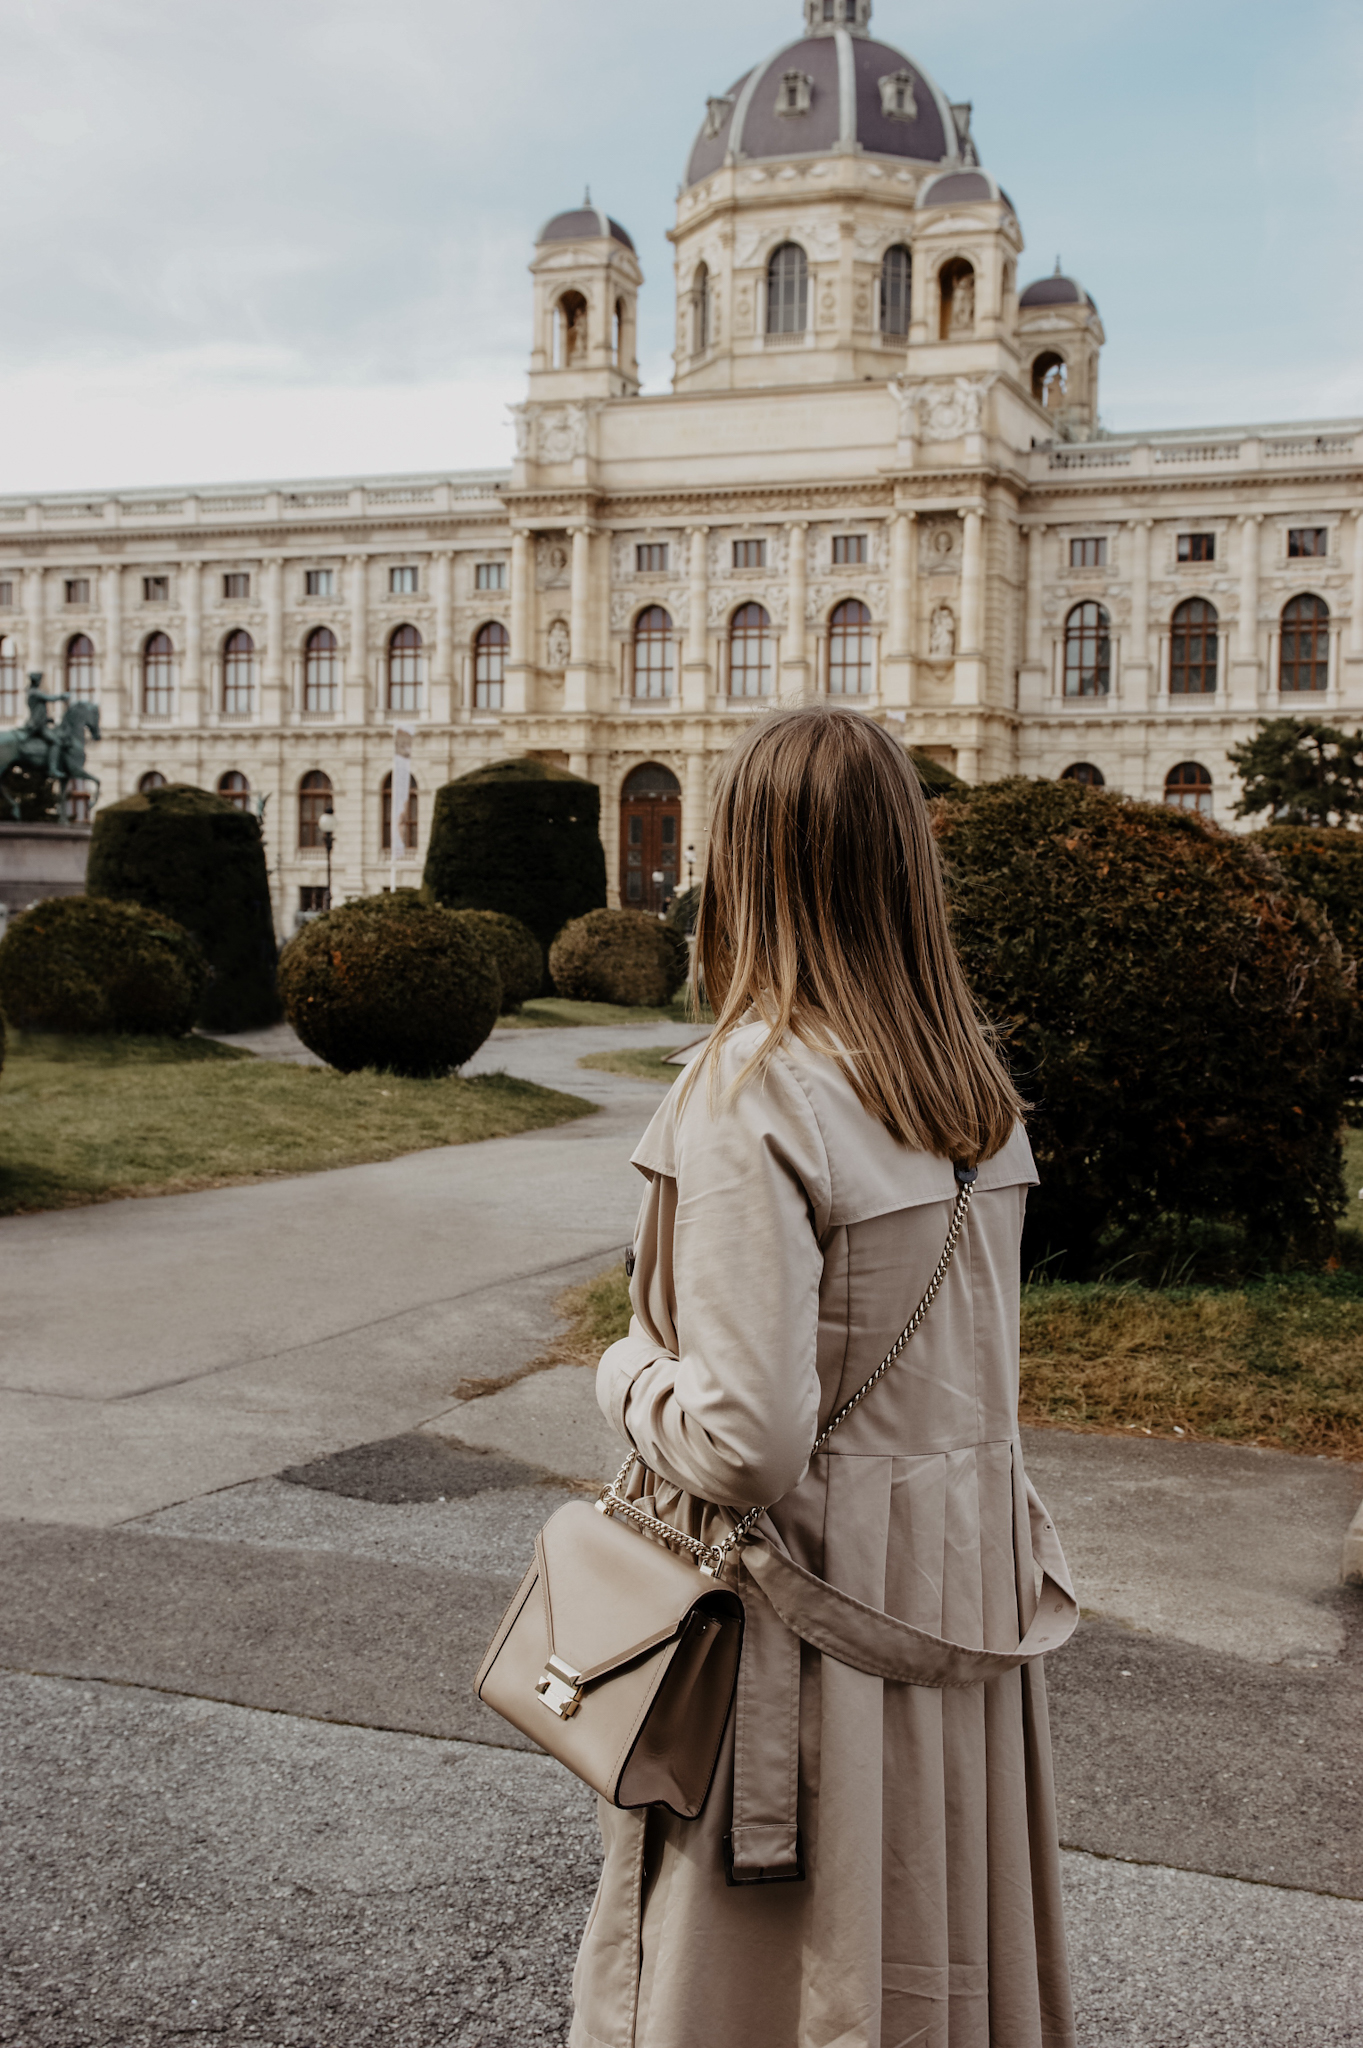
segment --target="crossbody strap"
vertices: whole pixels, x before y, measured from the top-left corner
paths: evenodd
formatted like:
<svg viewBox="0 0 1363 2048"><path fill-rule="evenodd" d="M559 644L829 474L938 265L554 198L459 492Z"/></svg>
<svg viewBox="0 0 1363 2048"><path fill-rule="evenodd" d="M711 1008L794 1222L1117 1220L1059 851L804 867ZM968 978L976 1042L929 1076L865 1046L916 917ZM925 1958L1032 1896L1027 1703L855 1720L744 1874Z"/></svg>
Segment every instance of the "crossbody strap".
<svg viewBox="0 0 1363 2048"><path fill-rule="evenodd" d="M969 1210L978 1174L977 1167L954 1165L957 1192L941 1256L920 1301L902 1331L873 1373L835 1413L812 1446L811 1458L819 1454L834 1433L886 1374L917 1330L932 1305L950 1268ZM768 1503L749 1510L717 1545L707 1545L669 1527L665 1539L690 1551L705 1576L719 1577L731 1553L742 1543L768 1509ZM622 1495L621 1490L639 1456L632 1450L610 1487L604 1490L597 1504L603 1513L621 1515L649 1534L658 1532L658 1520Z"/></svg>

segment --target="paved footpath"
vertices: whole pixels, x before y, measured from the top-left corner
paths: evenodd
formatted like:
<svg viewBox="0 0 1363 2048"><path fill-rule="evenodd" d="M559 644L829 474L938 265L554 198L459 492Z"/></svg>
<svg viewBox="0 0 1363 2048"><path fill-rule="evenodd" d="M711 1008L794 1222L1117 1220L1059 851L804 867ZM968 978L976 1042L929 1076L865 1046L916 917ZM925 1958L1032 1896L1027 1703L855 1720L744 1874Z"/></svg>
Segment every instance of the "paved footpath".
<svg viewBox="0 0 1363 2048"><path fill-rule="evenodd" d="M639 1184L625 1162L658 1090L575 1064L605 1046L680 1042L683 1027L498 1033L477 1060L589 1097L599 1113L558 1130L261 1186L0 1222L0 1870L0 2040L17 2048L150 2048L197 2038L323 2048L535 2048L565 2039L568 1971L596 1875L593 1804L582 1788L469 1698L469 1678L547 1511L617 1462L581 1367L524 1372L551 1340L563 1285L604 1267L630 1233ZM1363 1482L1357 1469L1263 1452L1029 1431L1028 1462L1065 1536L1087 1619L1050 1670L1067 1899L1083 2048L1326 2048L1363 2041L1363 1596L1336 1586L1339 1546Z"/></svg>

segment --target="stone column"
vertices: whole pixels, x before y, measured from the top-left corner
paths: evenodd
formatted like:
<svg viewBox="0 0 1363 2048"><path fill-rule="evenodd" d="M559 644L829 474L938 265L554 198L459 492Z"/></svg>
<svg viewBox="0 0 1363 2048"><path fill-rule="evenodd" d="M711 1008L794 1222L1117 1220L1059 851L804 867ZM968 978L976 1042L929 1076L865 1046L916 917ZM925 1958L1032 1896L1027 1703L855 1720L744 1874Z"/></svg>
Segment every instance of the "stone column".
<svg viewBox="0 0 1363 2048"><path fill-rule="evenodd" d="M1128 523L1131 551L1131 623L1128 649L1119 684L1123 698L1132 709L1147 709L1152 697L1149 651L1149 570L1151 519L1138 519Z"/></svg>
<svg viewBox="0 0 1363 2048"><path fill-rule="evenodd" d="M185 642L181 665L181 682L179 704L179 723L190 728L202 724L204 714L202 641L203 633L202 606L202 568L197 560L180 562L178 574L182 595Z"/></svg>
<svg viewBox="0 0 1363 2048"><path fill-rule="evenodd" d="M700 525L689 532L688 617L682 684L682 708L689 712L704 713L712 685L708 657L708 528Z"/></svg>
<svg viewBox="0 0 1363 2048"><path fill-rule="evenodd" d="M1238 602L1239 610L1234 657L1230 665L1228 699L1236 708L1254 708L1259 702L1261 683L1258 654L1259 569L1259 530L1261 515L1249 514L1240 518L1240 581Z"/></svg>
<svg viewBox="0 0 1363 2048"><path fill-rule="evenodd" d="M698 746L686 755L682 819L681 823L682 843L682 863L679 869L679 889L686 886L685 848L691 844L696 849L695 878L698 882L704 863L708 823L707 761L703 749Z"/></svg>
<svg viewBox="0 0 1363 2048"><path fill-rule="evenodd" d="M917 603L917 539L915 510L899 510L890 521L890 572L888 633L881 678L882 697L887 706L907 709L913 702L914 625Z"/></svg>
<svg viewBox="0 0 1363 2048"><path fill-rule="evenodd" d="M349 652L345 663L344 714L347 724L363 726L368 720L370 696L368 677L369 663L368 634L368 558L363 555L351 555L346 560L346 590L349 607Z"/></svg>
<svg viewBox="0 0 1363 2048"><path fill-rule="evenodd" d="M264 565L264 588L266 615L266 644L262 667L261 718L266 727L279 727L286 721L287 691L284 661L284 606L282 557L268 557Z"/></svg>
<svg viewBox="0 0 1363 2048"><path fill-rule="evenodd" d="M954 699L956 703L977 704L983 701L985 680L983 579L984 563L984 509L971 505L963 510L964 536L960 599L961 605L960 638L955 665Z"/></svg>
<svg viewBox="0 0 1363 2048"><path fill-rule="evenodd" d="M106 644L102 673L101 700L101 727L113 729L126 724L127 705L125 696L122 639L122 564L110 563L103 568L101 594Z"/></svg>
<svg viewBox="0 0 1363 2048"><path fill-rule="evenodd" d="M1354 512L1351 572L1351 607L1346 651L1350 660L1363 660L1363 509Z"/></svg>
<svg viewBox="0 0 1363 2048"><path fill-rule="evenodd" d="M516 713L528 711L534 667L532 596L534 564L533 538L525 529L513 531L511 547L510 638L509 659L506 666L503 701L504 709Z"/></svg>
<svg viewBox="0 0 1363 2048"><path fill-rule="evenodd" d="M429 718L435 724L447 724L451 720L454 700L452 658L452 560L449 550L442 550L433 557L433 588L436 610L436 637L429 692Z"/></svg>
<svg viewBox="0 0 1363 2048"><path fill-rule="evenodd" d="M787 599L788 615L786 632L782 637L780 689L803 694L808 690L808 672L806 654L807 552L808 521L794 521L787 527L788 563Z"/></svg>
<svg viewBox="0 0 1363 2048"><path fill-rule="evenodd" d="M46 613L46 592L45 573L43 565L29 566L24 572L26 625L23 664L24 671L46 670L45 633ZM49 692L60 687L51 676L47 676L43 687Z"/></svg>
<svg viewBox="0 0 1363 2048"><path fill-rule="evenodd" d="M582 713L592 709L593 649L590 644L592 549L592 532L584 524L571 529L572 552L571 569L570 647L564 694L565 711Z"/></svg>

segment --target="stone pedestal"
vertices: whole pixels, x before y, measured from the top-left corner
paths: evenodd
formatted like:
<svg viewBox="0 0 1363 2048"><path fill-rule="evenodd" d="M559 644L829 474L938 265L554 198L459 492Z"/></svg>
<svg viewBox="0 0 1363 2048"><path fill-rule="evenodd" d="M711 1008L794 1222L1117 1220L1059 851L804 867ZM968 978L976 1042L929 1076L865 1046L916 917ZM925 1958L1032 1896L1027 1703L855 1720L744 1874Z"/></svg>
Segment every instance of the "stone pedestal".
<svg viewBox="0 0 1363 2048"><path fill-rule="evenodd" d="M0 930L7 919L44 898L83 894L91 833L90 825L0 822Z"/></svg>

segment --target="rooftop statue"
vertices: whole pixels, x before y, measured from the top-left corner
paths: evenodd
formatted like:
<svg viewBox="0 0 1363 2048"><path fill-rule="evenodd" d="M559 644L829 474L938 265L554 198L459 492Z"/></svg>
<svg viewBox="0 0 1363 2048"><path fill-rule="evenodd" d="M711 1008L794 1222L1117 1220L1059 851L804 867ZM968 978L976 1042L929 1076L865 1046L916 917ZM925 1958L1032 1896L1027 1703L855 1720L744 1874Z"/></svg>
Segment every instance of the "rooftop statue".
<svg viewBox="0 0 1363 2048"><path fill-rule="evenodd" d="M58 817L62 824L70 822L68 800L72 782L86 776L85 739L100 740L99 707L91 701L72 700L64 693L46 693L42 690L43 672L34 670L29 674L28 719L24 726L0 732L0 793L8 804L12 818L20 818L19 798L3 787L3 779L11 767L22 766L38 777L45 792L48 782L56 785ZM53 718L50 707L59 703L67 706L59 722ZM97 777L89 776L93 784L92 805L101 787Z"/></svg>

